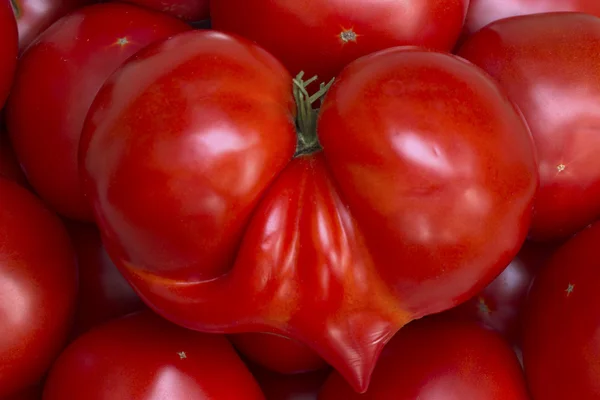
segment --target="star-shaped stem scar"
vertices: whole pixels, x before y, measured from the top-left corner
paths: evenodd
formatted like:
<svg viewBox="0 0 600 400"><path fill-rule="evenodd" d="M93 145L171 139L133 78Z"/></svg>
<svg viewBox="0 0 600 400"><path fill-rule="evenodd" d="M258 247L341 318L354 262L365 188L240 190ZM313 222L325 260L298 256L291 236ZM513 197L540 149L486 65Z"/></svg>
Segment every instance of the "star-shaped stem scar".
<svg viewBox="0 0 600 400"><path fill-rule="evenodd" d="M180 352L178 352L177 355L179 356L180 360L186 359L187 357L187 356L186 352L182 351Z"/></svg>
<svg viewBox="0 0 600 400"><path fill-rule="evenodd" d="M570 283L565 291L568 297L571 297L569 296L573 293L575 285Z"/></svg>

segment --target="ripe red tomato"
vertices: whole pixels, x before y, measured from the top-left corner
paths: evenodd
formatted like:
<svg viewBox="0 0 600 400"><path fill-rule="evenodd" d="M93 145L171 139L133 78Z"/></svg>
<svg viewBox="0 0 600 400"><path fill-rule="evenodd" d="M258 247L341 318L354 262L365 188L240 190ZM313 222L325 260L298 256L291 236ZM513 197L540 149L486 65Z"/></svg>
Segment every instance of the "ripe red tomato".
<svg viewBox="0 0 600 400"><path fill-rule="evenodd" d="M319 391L331 372L331 369L323 369L316 371L289 375L279 374L253 365L249 365L251 370L262 390L265 396L266 400L317 400Z"/></svg>
<svg viewBox="0 0 600 400"><path fill-rule="evenodd" d="M600 58L600 19L594 16L576 13L552 13L515 17L498 21L479 31L464 43L458 54L486 70L506 89L511 99L519 106L531 128L538 154L541 186L537 195L530 237L535 240L547 240L567 238L600 217L600 156L600 136L597 131L600 124Z"/></svg>
<svg viewBox="0 0 600 400"><path fill-rule="evenodd" d="M157 11L162 12L183 20L192 22L201 21L209 18L209 0L122 0L130 3L135 4L153 9Z"/></svg>
<svg viewBox="0 0 600 400"><path fill-rule="evenodd" d="M18 183L24 186L28 186L27 180L20 166L13 149L8 135L0 128L0 176Z"/></svg>
<svg viewBox="0 0 600 400"><path fill-rule="evenodd" d="M600 280L600 260L596 254L600 241L600 223L596 222L591 228L585 229L557 250L543 270L535 278L526 306L524 315L523 354L525 369L531 391L535 400L589 399L600 399L600 292L597 287Z"/></svg>
<svg viewBox="0 0 600 400"><path fill-rule="evenodd" d="M500 333L509 341L514 344L521 344L522 308L532 281L536 273L552 254L555 246L526 242L517 256L496 279L477 295L470 300L446 312L454 317L465 318L478 321L483 325L495 330Z"/></svg>
<svg viewBox="0 0 600 400"><path fill-rule="evenodd" d="M240 353L250 360L270 370L283 374L295 374L322 369L327 367L327 363L310 348L304 344L298 341L285 336L267 333L242 333L240 334L230 335L229 338Z"/></svg>
<svg viewBox="0 0 600 400"><path fill-rule="evenodd" d="M69 221L66 225L76 250L79 268L79 291L75 321L75 334L80 334L95 326L124 315L141 310L144 306L141 300L117 269L106 253L101 241L99 232L94 225Z"/></svg>
<svg viewBox="0 0 600 400"><path fill-rule="evenodd" d="M600 2L596 0L470 0L470 3L463 32L465 36L470 35L492 22L508 17L540 13L564 11L581 12L600 16Z"/></svg>
<svg viewBox="0 0 600 400"><path fill-rule="evenodd" d="M77 272L74 252L68 234L58 217L45 208L39 199L22 187L4 178L0 178L0 398L11 395L38 382L60 351L66 340L74 310L77 288Z"/></svg>
<svg viewBox="0 0 600 400"><path fill-rule="evenodd" d="M16 154L32 186L46 202L62 215L75 219L92 220L91 210L81 190L77 162L78 145L82 127L86 114L98 90L110 74L125 60L141 48L152 42L191 28L183 22L168 16L131 5L106 3L83 8L63 18L46 31L23 55L20 61L15 80L15 84L7 105L7 124ZM31 116L35 109L35 119Z"/></svg>
<svg viewBox="0 0 600 400"><path fill-rule="evenodd" d="M3 397L2 400L42 400L42 389L41 385L29 388L18 393L7 397ZM271 399L266 399L269 400Z"/></svg>
<svg viewBox="0 0 600 400"><path fill-rule="evenodd" d="M496 333L465 321L455 321L445 318L428 318L416 321L403 328L390 342L384 350L373 374L371 385L366 394L360 395L354 392L338 373L334 372L325 383L319 395L319 400L357 399L374 400L459 400L474 399L497 400L530 400L520 363L511 347Z"/></svg>
<svg viewBox="0 0 600 400"><path fill-rule="evenodd" d="M0 0L0 89L0 110L3 107L11 87L16 66L18 51L18 35L16 23L11 6L10 0Z"/></svg>
<svg viewBox="0 0 600 400"><path fill-rule="evenodd" d="M321 81L327 81L338 74L345 65L358 58L378 50L401 45L416 45L444 51L452 49L461 32L469 1L465 0L415 0L374 2L370 0L334 1L312 0L298 1L276 0L221 0L211 2L211 19L213 28L236 33L255 41L273 54L295 75L304 70L308 78L318 74Z"/></svg>
<svg viewBox="0 0 600 400"><path fill-rule="evenodd" d="M525 238L538 179L532 141L524 121L498 87L480 70L454 56L403 47L367 56L347 67L325 98L317 128L323 151L293 157L296 144L291 76L276 59L249 41L212 31L187 32L141 51L114 75L99 93L89 113L81 142L81 170L108 253L146 303L169 320L196 330L231 333L265 331L283 334L307 344L348 378L358 390L364 390L379 353L389 338L409 320L450 308L479 292L512 260ZM303 119L302 143L315 144L309 130L315 121Z"/></svg>
<svg viewBox="0 0 600 400"><path fill-rule="evenodd" d="M224 336L199 333L184 329L168 322L149 312L144 312L123 317L93 329L77 339L63 352L50 371L44 389L44 400L84 399L89 400L119 399L136 400L177 399L262 400L264 396L253 377Z"/></svg>

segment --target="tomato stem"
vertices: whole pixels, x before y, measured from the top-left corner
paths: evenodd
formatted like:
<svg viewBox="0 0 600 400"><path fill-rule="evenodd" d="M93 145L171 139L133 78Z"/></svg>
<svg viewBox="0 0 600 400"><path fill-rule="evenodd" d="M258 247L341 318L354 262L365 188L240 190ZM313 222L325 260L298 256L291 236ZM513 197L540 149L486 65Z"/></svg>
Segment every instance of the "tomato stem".
<svg viewBox="0 0 600 400"><path fill-rule="evenodd" d="M318 140L317 129L318 108L314 108L313 104L323 99L335 80L331 79L328 83L321 83L318 91L312 95L308 94L307 87L318 79L316 75L305 81L303 80L304 72L300 72L293 80L293 94L296 102L297 112L297 147L295 156L303 155L315 152L322 149Z"/></svg>

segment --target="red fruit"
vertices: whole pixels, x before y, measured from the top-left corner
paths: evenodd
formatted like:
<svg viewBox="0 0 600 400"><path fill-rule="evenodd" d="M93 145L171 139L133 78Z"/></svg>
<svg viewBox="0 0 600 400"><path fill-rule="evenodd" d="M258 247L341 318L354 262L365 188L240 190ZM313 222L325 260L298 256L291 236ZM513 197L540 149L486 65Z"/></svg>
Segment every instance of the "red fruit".
<svg viewBox="0 0 600 400"><path fill-rule="evenodd" d="M172 16L183 20L192 22L201 21L209 18L209 0L123 0L123 1L145 7L168 14Z"/></svg>
<svg viewBox="0 0 600 400"><path fill-rule="evenodd" d="M97 92L109 75L124 61L145 45L191 28L177 19L130 5L106 3L87 7L65 17L57 22L41 36L22 56L16 76L13 91L7 105L7 120L8 130L16 153L29 181L38 194L60 214L75 219L92 220L92 212L81 190L77 162L79 139L86 114Z"/></svg>
<svg viewBox="0 0 600 400"><path fill-rule="evenodd" d="M44 207L40 200L21 186L4 178L0 179L0 398L11 395L37 383L60 352L70 330L77 292L77 272L74 252L68 235L59 218Z"/></svg>
<svg viewBox="0 0 600 400"><path fill-rule="evenodd" d="M251 371L256 378L265 396L266 400L317 400L318 393L325 381L331 373L330 369L322 369L318 371L288 375L280 374L251 365Z"/></svg>
<svg viewBox="0 0 600 400"><path fill-rule="evenodd" d="M20 184L23 186L28 186L27 180L20 166L11 144L10 140L7 134L0 129L0 176Z"/></svg>
<svg viewBox="0 0 600 400"><path fill-rule="evenodd" d="M10 0L0 0L0 110L2 108L10 91L16 66L18 51L18 35L16 22L13 13Z"/></svg>

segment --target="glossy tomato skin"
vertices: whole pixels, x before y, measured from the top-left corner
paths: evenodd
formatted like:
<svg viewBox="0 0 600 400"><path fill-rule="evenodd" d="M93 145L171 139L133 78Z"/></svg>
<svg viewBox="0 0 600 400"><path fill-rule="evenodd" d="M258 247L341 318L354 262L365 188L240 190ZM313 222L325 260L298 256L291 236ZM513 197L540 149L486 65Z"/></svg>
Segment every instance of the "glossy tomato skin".
<svg viewBox="0 0 600 400"><path fill-rule="evenodd" d="M61 355L50 371L44 389L44 400L84 399L88 400L113 399L144 400L175 399L263 400L264 396L253 377L225 337L200 333L184 329L167 322L149 311L126 316L93 329L73 342Z"/></svg>
<svg viewBox="0 0 600 400"><path fill-rule="evenodd" d="M211 21L214 29L236 33L255 41L280 59L294 76L304 70L308 78L317 75L324 83L338 74L345 65L364 55L393 46L414 45L445 51L452 49L461 31L468 5L468 0L420 0L375 2L367 0L353 0L349 1L327 0L288 1L284 0L256 0L251 2L243 0L221 0L211 2Z"/></svg>
<svg viewBox="0 0 600 400"><path fill-rule="evenodd" d="M446 54L404 49L396 49L370 56L347 68L325 99L318 130L325 151L291 159L295 149L294 114L290 76L279 62L251 42L216 32L188 32L143 50L113 75L97 96L87 120L81 142L81 170L108 253L145 302L165 318L195 330L231 333L254 331L280 333L307 344L363 391L380 351L398 329L413 318L447 309L481 291L510 261L522 245L529 223L533 196L537 187L537 169L529 130L512 104L484 73L464 61Z"/></svg>
<svg viewBox="0 0 600 400"><path fill-rule="evenodd" d="M59 20L38 39L21 57L13 91L8 102L7 123L13 146L31 184L39 195L60 214L77 220L92 220L91 210L81 190L77 163L78 144L83 123L88 110L98 90L111 73L124 61L141 48L152 42L189 29L183 22L171 17L130 5L108 3L86 7ZM35 109L35 119L31 114Z"/></svg>
<svg viewBox="0 0 600 400"><path fill-rule="evenodd" d="M310 348L304 344L298 341L282 335L258 332L250 332L230 335L229 338L240 353L253 362L263 367L280 374L295 374L323 369L327 367L327 363Z"/></svg>
<svg viewBox="0 0 600 400"><path fill-rule="evenodd" d="M143 309L143 303L118 270L107 254L101 241L100 235L97 229L93 224L81 223L73 221L67 221L66 226L76 251L79 268L79 290L74 328L74 334L78 335L96 326L115 318Z"/></svg>
<svg viewBox="0 0 600 400"><path fill-rule="evenodd" d="M600 16L600 2L593 0L470 0L470 3L463 31L463 36L468 36L492 22L505 18L516 16L541 13L567 11L570 12L582 12L598 16Z"/></svg>
<svg viewBox="0 0 600 400"><path fill-rule="evenodd" d="M600 295L598 284L600 278L600 262L597 256L597 251L600 240L600 223L596 223L582 231L558 249L541 272L536 276L528 298L524 315L523 358L528 381L534 400L582 399L591 400L600 399L600 384L598 372L600 365Z"/></svg>
<svg viewBox="0 0 600 400"><path fill-rule="evenodd" d="M0 333L0 399L38 383L64 345L71 326L77 291L77 272L75 254L64 226L58 217L45 208L39 199L16 183L0 178Z"/></svg>
<svg viewBox="0 0 600 400"><path fill-rule="evenodd" d="M376 400L455 400L474 399L497 400L530 400L521 367L517 358L511 347L496 333L480 327L474 323L437 317L429 317L420 321L416 321L401 329L385 348L375 369L370 387L365 395L356 394L335 371L325 383L319 395L319 400L355 399Z"/></svg>
<svg viewBox="0 0 600 400"><path fill-rule="evenodd" d="M28 186L27 180L21 168L9 138L7 134L0 127L0 176L18 183L24 186Z"/></svg>
<svg viewBox="0 0 600 400"><path fill-rule="evenodd" d="M123 1L152 9L186 21L193 22L205 20L209 18L209 0L129 0L123 0Z"/></svg>
<svg viewBox="0 0 600 400"><path fill-rule="evenodd" d="M600 217L600 159L596 156L600 148L600 70L596 67L600 61L600 19L594 16L577 13L552 13L515 17L495 22L474 35L459 49L458 54L484 69L496 79L522 111L532 132L539 157L540 190L537 196L530 236L535 241L566 239Z"/></svg>
<svg viewBox="0 0 600 400"><path fill-rule="evenodd" d="M17 62L18 48L18 35L16 22L12 10L10 0L0 0L0 60L2 60L0 63L0 109L2 109L10 91Z"/></svg>

